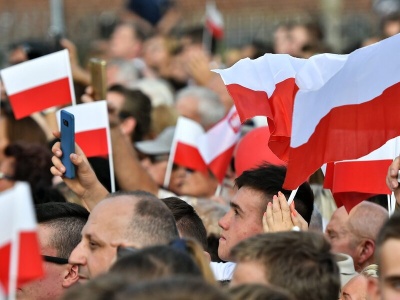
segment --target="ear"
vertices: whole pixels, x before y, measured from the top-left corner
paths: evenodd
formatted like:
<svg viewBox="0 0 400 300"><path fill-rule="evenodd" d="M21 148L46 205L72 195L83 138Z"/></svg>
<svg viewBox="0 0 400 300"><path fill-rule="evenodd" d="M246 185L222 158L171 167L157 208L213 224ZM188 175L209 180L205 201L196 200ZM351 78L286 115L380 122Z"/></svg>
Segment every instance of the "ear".
<svg viewBox="0 0 400 300"><path fill-rule="evenodd" d="M373 258L375 247L375 243L374 241L370 239L367 239L362 242L358 262L359 265L362 266L370 264L373 262Z"/></svg>
<svg viewBox="0 0 400 300"><path fill-rule="evenodd" d="M68 264L68 268L63 279L63 283L62 284L63 288L68 288L74 284L79 280L79 274L78 265L72 264L74 265Z"/></svg>
<svg viewBox="0 0 400 300"><path fill-rule="evenodd" d="M131 135L134 131L136 127L137 123L136 119L133 117L129 117L125 119L120 125L121 128L123 133L126 135L131 136Z"/></svg>
<svg viewBox="0 0 400 300"><path fill-rule="evenodd" d="M377 300L381 299L379 284L378 278L370 277L368 277L367 280L368 280L367 285L367 295L370 297L367 299L373 300Z"/></svg>

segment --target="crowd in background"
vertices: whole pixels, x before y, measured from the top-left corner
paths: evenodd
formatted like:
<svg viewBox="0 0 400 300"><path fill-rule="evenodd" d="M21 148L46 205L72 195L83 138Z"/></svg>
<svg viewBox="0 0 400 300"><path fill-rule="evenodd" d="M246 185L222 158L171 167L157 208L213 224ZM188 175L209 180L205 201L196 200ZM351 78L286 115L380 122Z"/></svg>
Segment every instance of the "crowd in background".
<svg viewBox="0 0 400 300"><path fill-rule="evenodd" d="M19 120L15 119L5 90L1 88L0 135L0 192L12 188L16 181L27 181L30 185L37 215L39 239L46 273L44 278L26 285L18 291L18 299L325 299L396 299L400 294L398 284L400 273L393 276L400 247L400 217L397 213L388 221L386 197L377 197L361 203L349 212L343 207L337 208L329 191L322 190L321 174L317 173L300 187L293 203L289 206L286 201L291 192L282 189L286 170L284 166L276 166L260 152L258 164L238 172L235 155L245 155L246 149L235 152L222 186L211 172L202 172L174 164L168 186L163 186L176 123L179 115L192 119L208 130L227 114L234 103L219 75L209 70L229 67L245 57L254 59L268 53L286 54L307 59L315 54L329 52L329 45L325 44L323 31L315 22L287 22L275 27L272 46L257 41L238 47L221 50L220 43L201 26L188 29L178 35L172 30L180 21L172 6L161 13L139 9L132 4L114 27L109 40L95 41L81 64L74 42L64 38L55 47L44 42L27 40L10 45L7 64L14 65L63 48L68 49L78 103L94 101L95 96L86 62L91 56L107 60L106 75L110 125L113 154L111 158L97 157L87 159L78 146L72 160L76 167L76 179L61 178L65 170L60 160L60 146L57 134L58 128L53 108ZM381 36L373 36L363 41L360 48L400 32L400 16L394 15L381 22ZM250 132L266 124L266 120L255 119L246 122L242 128L243 141ZM113 159L118 192L109 194L111 188L108 159Z"/></svg>

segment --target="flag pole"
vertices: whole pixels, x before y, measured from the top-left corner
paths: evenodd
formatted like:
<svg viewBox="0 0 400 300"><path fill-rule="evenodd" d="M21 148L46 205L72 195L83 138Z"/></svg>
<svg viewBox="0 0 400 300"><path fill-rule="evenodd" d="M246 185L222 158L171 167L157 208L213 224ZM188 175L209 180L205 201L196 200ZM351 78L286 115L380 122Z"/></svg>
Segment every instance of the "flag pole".
<svg viewBox="0 0 400 300"><path fill-rule="evenodd" d="M111 140L110 129L109 124L106 129L107 139L108 155L110 174L111 192L113 193L116 191L115 182L114 166L113 157L112 147Z"/></svg>
<svg viewBox="0 0 400 300"><path fill-rule="evenodd" d="M298 190L298 189L297 187L294 191L293 189L288 199L288 205L290 206L293 201Z"/></svg>
<svg viewBox="0 0 400 300"><path fill-rule="evenodd" d="M215 192L215 196L220 196L222 192L222 184L218 184L218 185Z"/></svg>
<svg viewBox="0 0 400 300"><path fill-rule="evenodd" d="M164 179L164 183L163 186L164 188L168 188L170 181L172 170L174 158L176 150L177 141L176 141L174 137L172 147L169 156L166 171Z"/></svg>
<svg viewBox="0 0 400 300"><path fill-rule="evenodd" d="M69 51L66 49L61 51L66 51L67 55L66 54L67 64L68 68L67 68L69 84L71 93L72 105L75 106L76 104L75 92L74 87L72 75L70 62L69 59Z"/></svg>
<svg viewBox="0 0 400 300"><path fill-rule="evenodd" d="M13 238L11 246L10 268L9 271L9 278L8 295L9 295L7 299L11 300L15 300L16 298L17 285L18 271L18 267L19 245L19 232L13 228L11 229L15 232L13 232ZM16 212L14 210L13 212L13 217L15 218L16 216ZM18 201L18 195L15 195L17 201ZM15 194L15 190L14 193Z"/></svg>

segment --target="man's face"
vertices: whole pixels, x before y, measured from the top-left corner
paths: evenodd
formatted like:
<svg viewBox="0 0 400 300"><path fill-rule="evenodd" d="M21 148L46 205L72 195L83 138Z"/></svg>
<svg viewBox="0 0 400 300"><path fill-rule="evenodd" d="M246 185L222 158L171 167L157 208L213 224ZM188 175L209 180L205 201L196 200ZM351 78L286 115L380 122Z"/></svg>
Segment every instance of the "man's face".
<svg viewBox="0 0 400 300"><path fill-rule="evenodd" d="M138 56L140 52L141 46L141 42L137 39L134 30L130 26L126 25L117 26L111 36L110 43L110 56L113 58L119 58L129 60L127 59L132 59Z"/></svg>
<svg viewBox="0 0 400 300"><path fill-rule="evenodd" d="M41 300L52 299L58 299L64 291L63 284L64 279L68 274L70 265L60 265L50 262L43 262L44 270L44 277L38 280L33 281L27 284L22 286L22 288L17 291L17 299ZM58 256L57 250L49 245L54 233L54 229L48 226L39 223L38 228L38 236L42 255L54 256Z"/></svg>
<svg viewBox="0 0 400 300"><path fill-rule="evenodd" d="M134 204L128 196L121 196L110 199L106 199L99 203L92 211L86 224L82 230L82 240L72 252L69 261L79 266L79 279L81 283L108 271L115 259L117 246L122 245L127 245L127 240L126 233L133 215L134 208Z"/></svg>
<svg viewBox="0 0 400 300"><path fill-rule="evenodd" d="M265 272L263 267L260 263L253 261L246 261L242 262L238 262L235 268L232 279L230 285L233 286L244 284L268 284L268 283L265 277Z"/></svg>
<svg viewBox="0 0 400 300"><path fill-rule="evenodd" d="M231 202L231 209L219 220L219 225L222 229L221 236L219 243L218 254L221 259L229 261L231 249L241 241L255 235L263 232L262 219L263 214L266 208L267 202L264 198L262 193L246 187L242 187L236 193Z"/></svg>
<svg viewBox="0 0 400 300"><path fill-rule="evenodd" d="M356 257L355 248L352 243L353 235L349 230L347 226L348 221L349 217L346 209L342 206L336 210L332 216L330 221L327 226L325 234L327 238L331 244L332 248L332 252L339 253L344 253L351 256L355 262Z"/></svg>
<svg viewBox="0 0 400 300"><path fill-rule="evenodd" d="M183 195L198 197L210 197L214 195L218 185L218 182L216 178L209 174L198 171L187 170L181 182L180 193Z"/></svg>
<svg viewBox="0 0 400 300"><path fill-rule="evenodd" d="M388 239L383 245L381 249L380 255L381 259L380 270L379 287L381 295L381 300L389 300L400 299L400 261L399 257L400 249L400 240L396 239Z"/></svg>
<svg viewBox="0 0 400 300"><path fill-rule="evenodd" d="M357 275L357 276L353 278L343 287L340 300L366 300L367 294L367 278L362 275Z"/></svg>

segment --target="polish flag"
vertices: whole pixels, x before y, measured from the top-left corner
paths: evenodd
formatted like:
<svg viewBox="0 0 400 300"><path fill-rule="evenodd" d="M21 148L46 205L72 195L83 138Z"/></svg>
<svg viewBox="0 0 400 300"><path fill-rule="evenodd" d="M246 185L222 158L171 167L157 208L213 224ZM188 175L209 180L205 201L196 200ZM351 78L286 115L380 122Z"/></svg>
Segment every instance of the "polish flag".
<svg viewBox="0 0 400 300"><path fill-rule="evenodd" d="M183 117L179 117L175 130L171 153L173 157L173 162L186 168L203 172L207 171L207 166L202 157L198 149L198 140L200 136L204 134L204 130L201 125L194 121L190 119Z"/></svg>
<svg viewBox="0 0 400 300"><path fill-rule="evenodd" d="M235 103L236 108L242 122L247 120L256 116L266 116L271 134L269 145L270 149L283 161L287 161L289 148L292 122L292 117L294 98L298 89L295 83L295 75L305 63L307 60L292 57L286 54L267 54L254 60L247 58L241 60L231 67L223 70L213 70L219 73Z"/></svg>
<svg viewBox="0 0 400 300"><path fill-rule="evenodd" d="M34 209L29 184L17 181L13 188L0 193L0 299L2 291L6 294L10 294L10 300L16 292L16 288L28 282L44 276L42 259L36 231L37 228Z"/></svg>
<svg viewBox="0 0 400 300"><path fill-rule="evenodd" d="M325 162L339 161L359 158L379 148L389 140L400 135L400 128L398 118L400 107L400 35L396 35L373 45L359 49L348 55L342 55L324 54L311 57L303 68L296 74L296 83L299 88L294 104L293 121L288 167L284 188L289 189L295 189L303 182ZM371 176L370 171L363 176Z"/></svg>
<svg viewBox="0 0 400 300"><path fill-rule="evenodd" d="M240 137L240 132L241 122L235 107L233 106L227 115L209 130L198 138L198 146L200 153L208 167L218 180L222 182L224 178L232 157L236 145Z"/></svg>
<svg viewBox="0 0 400 300"><path fill-rule="evenodd" d="M87 157L106 156L111 153L111 147L107 103L105 100L81 104L64 108L63 109L73 114L75 118L75 141L81 148ZM59 126L60 124L60 111L58 111L57 115Z"/></svg>
<svg viewBox="0 0 400 300"><path fill-rule="evenodd" d="M330 189L338 206L344 205L349 212L355 205L368 198L380 194L392 194L386 184L385 179L388 169L393 160L398 154L398 149L400 149L400 136L386 142L383 146L364 156L356 160L349 160L330 163L327 166L324 183L324 188Z"/></svg>
<svg viewBox="0 0 400 300"><path fill-rule="evenodd" d="M221 13L217 8L214 2L210 3L206 3L206 26L211 35L217 39L222 39L224 35L224 24L223 17Z"/></svg>
<svg viewBox="0 0 400 300"><path fill-rule="evenodd" d="M0 72L15 118L20 119L36 112L44 110L51 107L65 105L75 102L74 89L72 80L70 63L67 49L57 52L9 67Z"/></svg>

